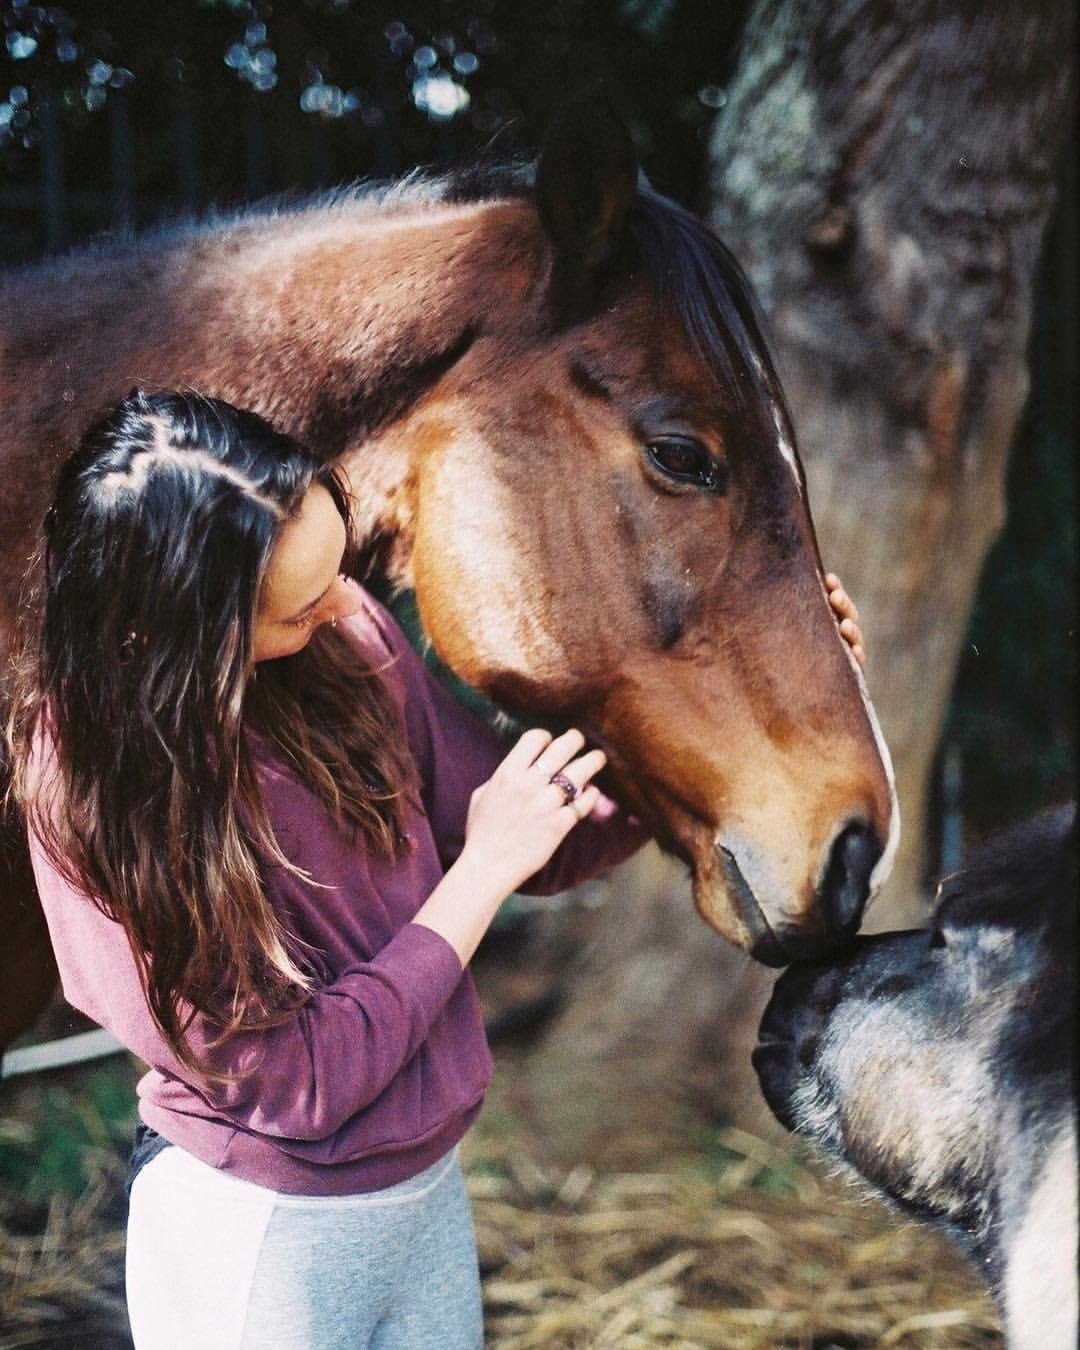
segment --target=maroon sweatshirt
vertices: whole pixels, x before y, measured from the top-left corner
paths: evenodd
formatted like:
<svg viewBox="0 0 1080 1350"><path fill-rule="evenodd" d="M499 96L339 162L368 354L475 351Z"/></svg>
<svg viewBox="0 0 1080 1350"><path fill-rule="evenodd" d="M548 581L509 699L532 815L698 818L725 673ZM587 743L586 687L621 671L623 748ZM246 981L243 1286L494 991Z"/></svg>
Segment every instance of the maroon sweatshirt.
<svg viewBox="0 0 1080 1350"><path fill-rule="evenodd" d="M263 883L286 927L317 953L323 976L309 1001L282 1026L236 1034L211 1055L213 1064L236 1078L223 1085L199 1084L171 1055L150 1015L134 959L122 929L60 875L31 836L33 864L67 999L113 1033L150 1068L138 1085L140 1115L150 1127L208 1164L258 1184L288 1193L331 1195L371 1191L397 1183L426 1168L458 1142L478 1113L492 1066L473 982L444 938L411 920L462 848L470 793L491 775L507 748L432 678L386 611L366 595L364 608L340 627L384 673L401 714L421 783L422 809L410 814L411 849L397 862L370 855L337 828L323 804L264 743L252 736L268 816L283 853L318 885L279 868L266 867ZM545 868L521 889L542 895L561 891L628 857L646 838L640 826L603 797L589 819L576 826ZM208 1029L198 1016L187 1033L197 1053L205 1048Z"/></svg>

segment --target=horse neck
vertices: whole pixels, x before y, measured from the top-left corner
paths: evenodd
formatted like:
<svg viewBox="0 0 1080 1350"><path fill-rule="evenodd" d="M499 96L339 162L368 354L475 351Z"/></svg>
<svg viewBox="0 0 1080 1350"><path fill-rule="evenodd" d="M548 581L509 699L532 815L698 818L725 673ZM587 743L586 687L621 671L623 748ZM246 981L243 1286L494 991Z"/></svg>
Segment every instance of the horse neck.
<svg viewBox="0 0 1080 1350"><path fill-rule="evenodd" d="M189 387L252 409L330 457L346 457L362 536L409 535L405 487L415 467L395 443L394 426L467 348L498 297L499 312L528 301L542 248L534 211L520 199L449 205L408 189L403 193L315 204L282 214L263 213L91 250L10 275L1 289L11 320L0 385L10 412L8 453L28 464L40 462L43 437L60 451L75 440L98 407L139 383L145 387ZM42 364L41 352L57 352L57 361Z"/></svg>
<svg viewBox="0 0 1080 1350"><path fill-rule="evenodd" d="M405 579L412 538L412 492L426 438L409 434L409 415L467 351L492 318L493 297L498 297L499 323L512 325L515 306L524 327L543 246L535 213L522 201L429 207L366 221L350 236L300 248L290 261L299 283L270 317L287 332L307 333L304 358L312 371L311 381L300 381L290 352L290 406L267 414L308 443L343 461L350 479L360 536L394 541L384 562L398 579Z"/></svg>

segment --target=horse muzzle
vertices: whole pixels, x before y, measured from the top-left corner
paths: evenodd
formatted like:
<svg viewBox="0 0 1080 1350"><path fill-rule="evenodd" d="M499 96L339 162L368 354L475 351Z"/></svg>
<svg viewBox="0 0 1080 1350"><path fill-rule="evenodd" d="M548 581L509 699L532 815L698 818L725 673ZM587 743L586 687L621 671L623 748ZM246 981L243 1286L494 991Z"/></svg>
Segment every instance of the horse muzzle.
<svg viewBox="0 0 1080 1350"><path fill-rule="evenodd" d="M816 1055L820 1034L836 1003L839 983L835 967L807 964L789 970L777 981L760 1023L757 1040L751 1059L763 1095L771 1111L786 1129L797 1130L792 1102Z"/></svg>
<svg viewBox="0 0 1080 1350"><path fill-rule="evenodd" d="M745 934L745 947L757 961L774 968L797 962L819 960L847 947L858 930L870 892L871 877L885 847L871 826L858 820L846 824L834 837L810 904L802 913L793 910L790 896L776 893L779 888L766 867L755 866L756 850L740 849L734 840L718 840L715 845L716 862L723 884Z"/></svg>

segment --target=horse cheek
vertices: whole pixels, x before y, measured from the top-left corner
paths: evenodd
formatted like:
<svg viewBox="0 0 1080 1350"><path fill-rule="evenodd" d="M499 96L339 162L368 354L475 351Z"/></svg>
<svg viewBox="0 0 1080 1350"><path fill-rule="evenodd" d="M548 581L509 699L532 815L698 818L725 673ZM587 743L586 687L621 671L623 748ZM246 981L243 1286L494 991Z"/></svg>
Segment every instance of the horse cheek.
<svg viewBox="0 0 1080 1350"><path fill-rule="evenodd" d="M459 677L487 693L507 675L530 682L557 684L567 676L567 655L551 631L540 571L528 566L528 554L515 536L515 506L493 474L475 471L481 456L458 443L453 454L443 453L422 471L412 572L423 627L441 657Z"/></svg>

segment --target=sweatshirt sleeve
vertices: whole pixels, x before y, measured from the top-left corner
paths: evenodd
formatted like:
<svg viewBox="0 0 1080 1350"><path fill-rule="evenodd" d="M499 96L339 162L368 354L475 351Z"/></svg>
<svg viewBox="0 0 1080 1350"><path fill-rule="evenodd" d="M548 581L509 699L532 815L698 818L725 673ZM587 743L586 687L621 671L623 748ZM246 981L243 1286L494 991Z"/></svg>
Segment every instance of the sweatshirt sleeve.
<svg viewBox="0 0 1080 1350"><path fill-rule="evenodd" d="M410 748L421 773L421 794L444 868L458 857L464 845L466 819L472 792L489 779L510 748L488 725L460 704L426 667L388 611L368 596L369 613L393 658L392 672L401 696ZM651 837L642 825L603 793L590 816L574 827L546 865L519 888L524 894L551 895L570 888L627 859Z"/></svg>
<svg viewBox="0 0 1080 1350"><path fill-rule="evenodd" d="M176 1061L151 1017L138 967L124 931L57 870L31 834L32 861L67 1000L111 1032L145 1063L196 1091L214 1113L243 1128L281 1139L324 1140L380 1095L419 1048L460 981L463 972L455 951L438 934L420 925L406 924L372 960L350 965L279 1026L238 1033L211 1050L213 1027L196 1015L187 1032L192 1049L232 1081L207 1085Z"/></svg>

